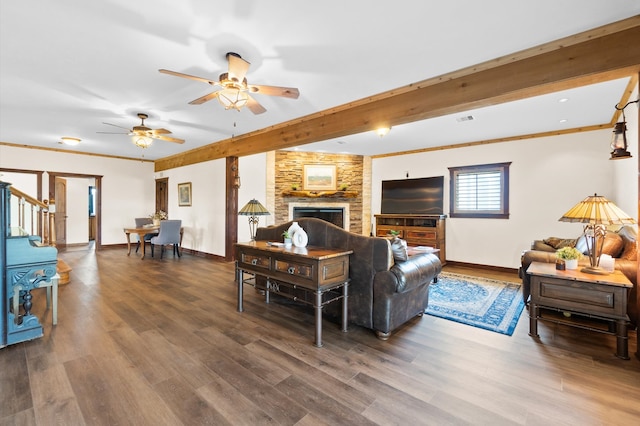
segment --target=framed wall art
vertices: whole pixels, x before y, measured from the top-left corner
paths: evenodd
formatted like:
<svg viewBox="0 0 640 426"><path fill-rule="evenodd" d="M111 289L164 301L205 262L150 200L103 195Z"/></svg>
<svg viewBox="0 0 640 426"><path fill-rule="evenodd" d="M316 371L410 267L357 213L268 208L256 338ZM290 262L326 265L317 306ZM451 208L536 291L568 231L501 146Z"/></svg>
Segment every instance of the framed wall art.
<svg viewBox="0 0 640 426"><path fill-rule="evenodd" d="M192 206L192 185L190 181L185 183L178 183L178 206Z"/></svg>
<svg viewBox="0 0 640 426"><path fill-rule="evenodd" d="M303 185L305 190L336 190L336 165L312 164L308 165L304 165L304 170Z"/></svg>

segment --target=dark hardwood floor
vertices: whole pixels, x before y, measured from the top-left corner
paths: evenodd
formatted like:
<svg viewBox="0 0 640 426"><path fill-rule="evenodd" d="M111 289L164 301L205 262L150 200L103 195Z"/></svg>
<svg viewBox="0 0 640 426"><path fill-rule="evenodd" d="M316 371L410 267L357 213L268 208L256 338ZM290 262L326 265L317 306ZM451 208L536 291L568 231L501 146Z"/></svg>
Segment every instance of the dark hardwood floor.
<svg viewBox="0 0 640 426"><path fill-rule="evenodd" d="M333 425L390 424L628 425L640 423L640 361L634 356L627 361L616 358L614 337L547 323L540 323L540 343L528 336L528 312L524 311L513 336L506 336L425 315L410 322L385 342L378 340L372 331L351 325L348 333L341 333L338 325L325 320L322 348L313 347L313 313L288 302L264 303L260 294L245 287L245 312L237 313L233 265L191 256L140 259L139 254L127 257L124 249L106 249L101 251L69 250L59 256L73 268L70 284L60 287L58 326L51 325L51 313L45 310L43 293L36 294L34 311L44 318L44 338L0 349L0 425L141 425L258 424ZM636 353L636 339L633 331L629 353Z"/></svg>

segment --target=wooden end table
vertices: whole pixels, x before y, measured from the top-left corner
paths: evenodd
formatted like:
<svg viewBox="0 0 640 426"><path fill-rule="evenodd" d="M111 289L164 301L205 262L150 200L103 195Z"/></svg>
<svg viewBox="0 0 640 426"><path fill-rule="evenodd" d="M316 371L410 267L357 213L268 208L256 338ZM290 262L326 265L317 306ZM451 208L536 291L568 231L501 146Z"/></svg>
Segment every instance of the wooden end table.
<svg viewBox="0 0 640 426"><path fill-rule="evenodd" d="M531 275L531 299L529 311L530 323L529 335L538 338L537 321L542 320L586 329L607 334L615 335L617 346L615 355L622 359L629 359L627 326L628 322L627 310L628 292L633 286L626 276L619 271L606 275L599 275L584 273L579 270L555 270L555 263L532 262L526 272ZM572 322L540 317L540 307L615 322L615 331L606 330L590 327Z"/></svg>

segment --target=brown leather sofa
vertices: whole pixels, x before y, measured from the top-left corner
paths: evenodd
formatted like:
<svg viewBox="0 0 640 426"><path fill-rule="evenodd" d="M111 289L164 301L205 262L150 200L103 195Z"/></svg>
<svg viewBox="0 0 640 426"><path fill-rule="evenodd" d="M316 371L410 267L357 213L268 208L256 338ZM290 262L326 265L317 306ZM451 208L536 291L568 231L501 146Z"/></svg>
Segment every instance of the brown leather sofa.
<svg viewBox="0 0 640 426"><path fill-rule="evenodd" d="M324 247L349 249L354 251L350 258L349 272L348 322L374 330L379 338L386 340L391 332L412 318L423 314L428 304L429 286L441 271L442 267L438 257L432 254L422 254L414 256L403 262L394 262L389 240L381 237L369 237L349 232L326 221L314 218L303 218L296 220L308 235L308 245ZM282 233L290 227L292 221L278 225L258 228L256 232L256 240L282 241ZM341 317L340 304L330 303L323 308L328 317L337 320Z"/></svg>
<svg viewBox="0 0 640 426"><path fill-rule="evenodd" d="M632 326L638 326L640 320L636 302L638 266L637 257L637 234L635 226L624 226L615 232L607 232L603 249L603 253L611 255L615 260L615 269L619 270L633 283L633 287L629 294L628 313ZM527 303L530 295L530 278L526 271L531 262L537 262L556 263L555 251L563 246L575 246L586 254L586 248L582 237L572 239L551 237L544 240L536 240L532 243L531 248L522 254L519 272L522 282L522 290L525 303ZM589 265L589 260L585 255L579 262L579 266Z"/></svg>

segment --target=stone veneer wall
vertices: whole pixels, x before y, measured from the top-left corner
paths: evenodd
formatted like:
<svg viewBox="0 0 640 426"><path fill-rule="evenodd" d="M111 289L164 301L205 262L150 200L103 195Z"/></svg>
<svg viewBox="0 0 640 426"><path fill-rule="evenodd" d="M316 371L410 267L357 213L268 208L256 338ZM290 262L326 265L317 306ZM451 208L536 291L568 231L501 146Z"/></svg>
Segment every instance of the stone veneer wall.
<svg viewBox="0 0 640 426"><path fill-rule="evenodd" d="M349 231L356 233L369 235L370 219L368 214L363 219L363 204L369 204L363 201L363 184L365 173L366 164L364 156L341 154L328 154L309 152L283 151L275 151L274 167L274 204L273 211L275 211L274 220L276 224L288 221L289 203L296 202L314 203L320 206L332 202L348 203L350 212ZM348 191L358 191L358 196L354 198L317 198L283 197L283 191L291 190L292 185L297 184L302 189L305 164L323 164L336 165L336 178L338 186L344 183L348 185Z"/></svg>

